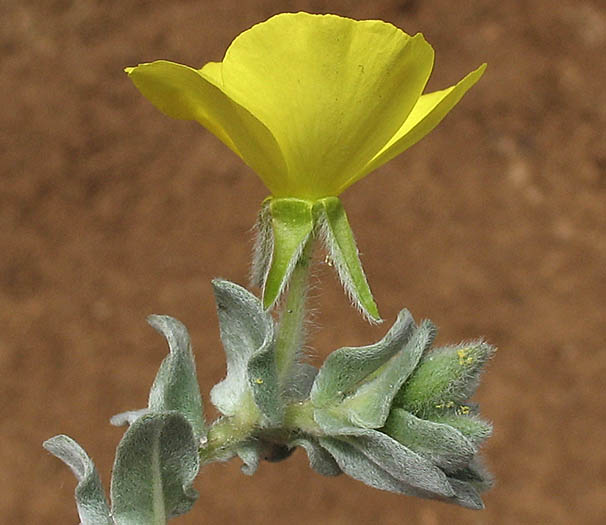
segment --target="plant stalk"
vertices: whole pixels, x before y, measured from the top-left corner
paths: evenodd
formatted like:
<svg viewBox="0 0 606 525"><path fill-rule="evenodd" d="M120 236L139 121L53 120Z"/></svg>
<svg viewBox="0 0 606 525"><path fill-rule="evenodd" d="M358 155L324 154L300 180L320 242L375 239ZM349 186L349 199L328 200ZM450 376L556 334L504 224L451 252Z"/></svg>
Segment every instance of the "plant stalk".
<svg viewBox="0 0 606 525"><path fill-rule="evenodd" d="M282 386L289 376L290 372L303 345L304 338L305 306L307 295L310 270L315 238L312 233L306 243L293 271L289 282L287 294L280 314L278 331L275 349L275 355L279 382Z"/></svg>

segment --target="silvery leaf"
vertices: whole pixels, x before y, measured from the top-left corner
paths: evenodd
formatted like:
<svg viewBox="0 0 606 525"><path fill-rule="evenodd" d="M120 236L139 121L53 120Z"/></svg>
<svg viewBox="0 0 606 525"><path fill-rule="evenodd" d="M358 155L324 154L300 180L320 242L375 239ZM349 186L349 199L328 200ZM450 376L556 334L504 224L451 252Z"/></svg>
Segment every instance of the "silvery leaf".
<svg viewBox="0 0 606 525"><path fill-rule="evenodd" d="M406 447L440 467L449 471L461 468L468 464L476 453L475 447L461 432L448 425L418 418L402 409L393 409L382 431L389 435Z"/></svg>
<svg viewBox="0 0 606 525"><path fill-rule="evenodd" d="M92 461L83 449L72 439L64 435L58 435L48 440L43 443L44 448L60 459L70 467L78 480L78 484L75 490L75 498L82 525L113 525L107 500L97 471Z"/></svg>
<svg viewBox="0 0 606 525"><path fill-rule="evenodd" d="M322 408L342 402L344 397L356 389L360 383L379 368L404 347L411 336L415 327L414 321L410 313L406 310L402 310L391 329L380 341L372 345L361 347L346 347L336 350L330 354L318 372L311 391L311 399L315 407Z"/></svg>
<svg viewBox="0 0 606 525"><path fill-rule="evenodd" d="M343 472L331 454L321 446L316 439L309 437L302 437L292 441L291 445L296 446L300 446L304 448L307 454L311 468L323 476L336 476Z"/></svg>
<svg viewBox="0 0 606 525"><path fill-rule="evenodd" d="M189 421L179 412L149 414L138 419L127 430L117 449L111 484L112 514L117 525L164 525L169 518L180 515L190 510L198 495L191 485L199 470L198 444Z"/></svg>
<svg viewBox="0 0 606 525"><path fill-rule="evenodd" d="M429 321L424 321L415 331L403 348L373 374L374 378L363 384L350 396L345 399L339 407L355 425L367 428L379 428L384 424L389 414L393 399L402 385L414 370L423 354L431 345L435 336L435 326Z"/></svg>
<svg viewBox="0 0 606 525"><path fill-rule="evenodd" d="M243 288L231 282L219 279L212 281L217 304L217 309L220 326L220 333L227 360L227 373L224 380L213 387L211 394L211 399L214 405L224 414L230 416L235 414L244 393L250 390L248 375L248 364L253 355L257 352L263 353L273 347L274 331L273 319L264 310L259 299Z"/></svg>
<svg viewBox="0 0 606 525"><path fill-rule="evenodd" d="M187 329L180 321L168 316L153 315L148 317L148 321L151 326L164 335L168 342L170 353L163 361L156 376L149 395L148 407L150 412L158 412L177 411L184 415L191 424L197 441L206 437L206 428L201 397L197 377L194 358Z"/></svg>

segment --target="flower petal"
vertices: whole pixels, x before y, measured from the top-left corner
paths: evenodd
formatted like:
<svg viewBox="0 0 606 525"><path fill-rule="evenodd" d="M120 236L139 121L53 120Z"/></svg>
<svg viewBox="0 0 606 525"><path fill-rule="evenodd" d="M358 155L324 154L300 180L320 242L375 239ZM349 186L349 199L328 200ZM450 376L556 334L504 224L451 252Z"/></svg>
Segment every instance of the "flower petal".
<svg viewBox="0 0 606 525"><path fill-rule="evenodd" d="M157 61L125 69L129 76L141 93L153 103L160 111L173 118L198 121L245 161L260 177L272 193L279 190L286 172L286 167L276 140L265 126L247 110L232 100L222 91L220 81L220 69L216 63L209 64L199 71L184 65L166 61Z"/></svg>
<svg viewBox="0 0 606 525"><path fill-rule="evenodd" d="M294 196L311 200L327 196L335 196L345 180L361 170L401 127L423 90L433 66L433 50L420 34L412 37L390 24L375 20L356 21L332 15L312 15L305 13L288 13L275 16L243 33L235 39L226 53L222 68L223 90L244 106L270 129L280 146L289 169L289 183L274 196Z"/></svg>
<svg viewBox="0 0 606 525"><path fill-rule="evenodd" d="M463 96L482 76L486 68L486 63L470 73L455 85L443 90L426 94L420 97L412 111L402 126L382 149L357 176L349 180L339 191L342 191L358 180L395 157L416 143L435 128L454 106L460 101Z"/></svg>

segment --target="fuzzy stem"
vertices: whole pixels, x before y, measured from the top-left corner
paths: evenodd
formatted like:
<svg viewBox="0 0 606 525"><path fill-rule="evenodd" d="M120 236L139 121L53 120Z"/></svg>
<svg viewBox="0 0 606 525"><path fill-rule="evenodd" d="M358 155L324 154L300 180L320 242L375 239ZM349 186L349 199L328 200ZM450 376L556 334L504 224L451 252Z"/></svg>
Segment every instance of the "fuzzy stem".
<svg viewBox="0 0 606 525"><path fill-rule="evenodd" d="M313 233L307 241L299 259L293 269L288 287L287 296L284 301L280 317L275 349L275 355L279 382L283 385L296 360L297 355L302 346L304 337L305 306L314 241Z"/></svg>
<svg viewBox="0 0 606 525"><path fill-rule="evenodd" d="M257 425L260 417L259 411L254 402L251 395L246 395L242 401L242 405L239 410L235 415L227 417L221 417L214 422L209 429L206 442L200 449L200 456L203 463L209 463L215 461L228 459L234 456L233 448L250 437Z"/></svg>

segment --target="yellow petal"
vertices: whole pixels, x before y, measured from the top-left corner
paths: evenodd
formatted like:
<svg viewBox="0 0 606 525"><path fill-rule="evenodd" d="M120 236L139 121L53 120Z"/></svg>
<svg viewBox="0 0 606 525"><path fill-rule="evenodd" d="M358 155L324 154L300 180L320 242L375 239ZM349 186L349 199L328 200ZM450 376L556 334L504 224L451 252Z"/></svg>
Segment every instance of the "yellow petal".
<svg viewBox="0 0 606 525"><path fill-rule="evenodd" d="M434 129L454 106L460 101L463 96L482 76L486 68L486 63L470 73L455 85L443 90L426 94L421 97L402 126L385 146L360 173L345 183L340 190L342 191L355 182L401 153L413 145Z"/></svg>
<svg viewBox="0 0 606 525"><path fill-rule="evenodd" d="M161 111L170 117L187 120L195 120L204 126L244 160L260 177L271 192L280 191L283 178L286 172L286 166L275 139L267 128L245 108L231 100L222 90L220 84L220 68L215 64L205 66L202 71L168 61L157 61L125 70L141 93Z"/></svg>
<svg viewBox="0 0 606 525"><path fill-rule="evenodd" d="M269 128L279 144L288 167L289 178L283 192L274 195L310 199L335 195L344 182L364 167L400 128L421 94L433 66L433 50L421 35L411 37L392 25L381 21L357 21L332 15L312 15L304 13L278 15L253 27L236 38L227 51L222 66L223 90L245 107Z"/></svg>

